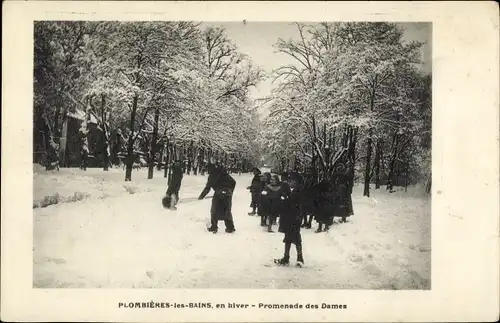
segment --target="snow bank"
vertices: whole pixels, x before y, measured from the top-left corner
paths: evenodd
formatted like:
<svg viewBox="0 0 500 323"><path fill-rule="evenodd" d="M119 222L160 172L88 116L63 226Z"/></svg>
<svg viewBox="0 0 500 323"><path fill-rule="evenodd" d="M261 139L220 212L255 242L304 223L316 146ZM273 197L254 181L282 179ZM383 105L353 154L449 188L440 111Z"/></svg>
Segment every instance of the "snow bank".
<svg viewBox="0 0 500 323"><path fill-rule="evenodd" d="M33 204L34 208L55 204L76 202L85 199L100 199L144 192L149 192L161 185L166 191L166 179L163 178L163 172L156 172L156 178L149 181L147 179L147 169L134 170L132 176L132 182L124 182L124 174L123 169L113 168L106 172L101 169L93 168L89 168L86 172L77 168L61 168L60 171L47 171L34 168L34 199Z"/></svg>
<svg viewBox="0 0 500 323"><path fill-rule="evenodd" d="M203 176L185 176L181 190L181 199L176 212L162 209L161 202L166 186L161 172L155 172L155 179L146 180L147 171L133 172L131 185L138 188L134 194L129 194L123 187L124 172L120 170L88 170L62 169L53 173L35 176L35 190L39 197L56 192L69 197L77 191L89 193L90 197L76 203L67 203L34 209L34 287L47 288L67 287L114 288L276 288L398 289L430 289L430 199L406 197L400 192L390 194L382 190L373 190L371 198L362 197L362 187L356 187L353 197L355 215L345 224L335 224L328 233L314 233L314 229L302 229L306 268L285 268L272 266L272 259L281 257L283 252L282 233L266 233L260 226L258 217L248 216L250 195L246 189L251 180L251 174L234 175L237 185L233 202L233 214L237 231L233 234L225 234L223 221L219 225L219 233L215 235L206 231L209 215L210 199L196 200L207 179ZM293 246L291 257L295 260L295 250Z"/></svg>

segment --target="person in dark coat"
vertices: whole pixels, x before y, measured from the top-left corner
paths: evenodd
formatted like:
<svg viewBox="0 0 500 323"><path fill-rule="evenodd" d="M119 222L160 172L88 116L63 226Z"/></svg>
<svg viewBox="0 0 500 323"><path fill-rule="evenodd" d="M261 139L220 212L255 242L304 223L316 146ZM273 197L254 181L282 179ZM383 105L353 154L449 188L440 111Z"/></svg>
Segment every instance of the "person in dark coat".
<svg viewBox="0 0 500 323"><path fill-rule="evenodd" d="M302 240L300 232L302 217L302 212L303 196L300 189L302 180L298 174L290 174L288 180L288 184L290 188L285 197L281 214L279 227L279 231L285 234L283 241L285 244L285 249L283 258L274 260L279 265L288 265L289 263L291 245L295 243L297 254L297 266L302 266L304 262L302 250Z"/></svg>
<svg viewBox="0 0 500 323"><path fill-rule="evenodd" d="M313 187L316 183L315 168L309 167L304 175L304 179L301 190L303 195L302 216L303 220L302 227L310 229L312 226L312 221L314 217L314 199L315 199Z"/></svg>
<svg viewBox="0 0 500 323"><path fill-rule="evenodd" d="M183 177L183 166L181 161L178 160L173 163L171 176L169 181L167 190L166 192L166 196L169 201L165 206L169 208L176 209L176 205L179 200L179 193Z"/></svg>
<svg viewBox="0 0 500 323"><path fill-rule="evenodd" d="M333 213L334 217L340 217L342 222L346 222L347 217L351 216L351 194L350 179L348 170L344 163L339 163L336 167L334 174L334 183L333 187L334 199L334 208Z"/></svg>
<svg viewBox="0 0 500 323"><path fill-rule="evenodd" d="M212 188L214 191L211 207L211 225L208 229L209 232L217 233L218 229L217 225L219 220L224 220L227 234L235 231L234 223L231 210L232 206L232 198L236 183L234 179L224 170L212 164L207 166L208 175L207 184L199 196L199 200L203 199L209 192Z"/></svg>
<svg viewBox="0 0 500 323"><path fill-rule="evenodd" d="M283 201L286 197L287 190L286 189L287 186L280 182L278 175L272 175L271 178L270 183L265 186L261 194L265 197L266 201L266 205L267 221L268 232L273 232L272 227L276 222L277 216L278 218L282 210L283 205Z"/></svg>
<svg viewBox="0 0 500 323"><path fill-rule="evenodd" d="M295 178L300 175L291 171L287 172L282 173L281 178L281 182L282 188L285 192L288 195L291 189L289 182L291 176L295 176Z"/></svg>
<svg viewBox="0 0 500 323"><path fill-rule="evenodd" d="M250 190L251 196L251 202L250 206L253 210L247 215L257 215L256 211L258 207L261 190L261 171L257 168L252 169L254 176L252 180L251 185L246 189Z"/></svg>
<svg viewBox="0 0 500 323"><path fill-rule="evenodd" d="M261 226L266 226L269 210L269 201L266 195L261 193L263 192L266 185L270 183L271 175L269 172L266 172L262 174L261 179L259 192L260 196L258 200L258 215L260 216L261 220Z"/></svg>
<svg viewBox="0 0 500 323"><path fill-rule="evenodd" d="M328 231L330 227L333 223L334 203L334 196L332 182L326 179L313 186L312 190L315 197L314 202L314 208L315 218L318 223L318 229L314 232L318 233L323 231L323 225L325 226L324 231Z"/></svg>
<svg viewBox="0 0 500 323"><path fill-rule="evenodd" d="M291 171L286 171L281 173L281 182L278 178L278 182L280 182L282 192L282 196L286 196L288 195L290 191L290 187L288 183L289 177L292 173ZM273 219L273 223L271 224L276 225L277 223L277 219L280 218L281 210L280 211Z"/></svg>

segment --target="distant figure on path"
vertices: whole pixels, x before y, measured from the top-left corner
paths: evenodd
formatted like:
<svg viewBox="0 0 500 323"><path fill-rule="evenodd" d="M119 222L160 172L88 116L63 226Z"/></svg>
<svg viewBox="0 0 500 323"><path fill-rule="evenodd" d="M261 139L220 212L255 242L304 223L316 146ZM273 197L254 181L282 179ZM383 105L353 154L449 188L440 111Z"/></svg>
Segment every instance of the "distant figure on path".
<svg viewBox="0 0 500 323"><path fill-rule="evenodd" d="M201 200L208 194L212 188L214 191L214 195L212 201L210 213L211 215L211 225L208 229L209 232L216 233L218 232L218 221L223 220L226 228L225 231L232 234L235 230L233 218L231 208L232 210L232 198L236 182L225 170L210 163L207 167L208 174L209 174L205 188L201 193L198 199Z"/></svg>
<svg viewBox="0 0 500 323"><path fill-rule="evenodd" d="M254 168L252 171L254 175L251 184L247 189L249 189L251 194L251 202L250 206L253 210L247 215L256 215L256 210L259 204L259 200L261 191L261 172L258 168Z"/></svg>
<svg viewBox="0 0 500 323"><path fill-rule="evenodd" d="M179 200L179 193L183 177L183 165L181 161L178 160L173 163L171 176L169 181L168 186L166 193L166 197L167 201L164 204L165 207L175 210L177 204Z"/></svg>

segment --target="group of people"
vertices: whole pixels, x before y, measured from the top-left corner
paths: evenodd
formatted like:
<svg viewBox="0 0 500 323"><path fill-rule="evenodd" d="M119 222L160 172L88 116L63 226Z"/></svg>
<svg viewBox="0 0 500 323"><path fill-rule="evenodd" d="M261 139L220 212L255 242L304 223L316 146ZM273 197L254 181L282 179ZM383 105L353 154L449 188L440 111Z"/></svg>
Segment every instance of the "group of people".
<svg viewBox="0 0 500 323"><path fill-rule="evenodd" d="M301 227L311 228L311 223L314 218L319 224L317 232L327 231L332 224L334 217L340 217L342 222L346 222L346 218L352 215L351 188L348 171L344 164L338 164L331 178L317 182L315 178L314 169L310 169L303 175L296 172L287 172L279 175L268 173L263 173L257 168L253 169L254 177L249 188L252 197L251 204L252 211L248 215L260 215L260 225L267 228L267 232L273 232L273 226L278 224L278 231L284 234L285 251L283 257L274 261L279 265L288 265L290 261L290 251L292 243L296 246L297 256L297 265L301 267L304 263L302 248ZM208 177L207 182L198 199L203 200L210 191L214 190L210 213L211 217L210 225L207 229L215 235L218 231L218 221L224 221L226 233L232 233L236 231L232 213L232 199L236 182L224 168L210 163L207 167ZM174 208L179 198L179 192L183 174L181 162L176 162L173 166L173 171L164 200L164 207L166 199L169 208Z"/></svg>
<svg viewBox="0 0 500 323"><path fill-rule="evenodd" d="M311 228L313 218L318 222L318 228L316 232L328 231L333 222L334 217L341 218L340 222L346 222L347 217L353 214L351 196L352 188L348 171L344 164L338 164L331 178L317 182L313 167L309 168L303 175L296 172L289 172L281 174L281 181L279 175L268 173L261 173L260 169L254 168L253 171L254 177L249 188L252 197L250 206L252 210L248 215L259 215L261 226L267 227L268 232L273 232L272 227L276 224L276 220L284 211L284 207L281 201L288 191L291 179L290 176L294 176L294 181L297 181L301 192L301 228Z"/></svg>
<svg viewBox="0 0 500 323"><path fill-rule="evenodd" d="M346 222L347 217L353 214L352 207L350 178L347 167L343 164L339 163L336 167L331 177L317 183L314 169L310 168L304 175L294 172L286 172L280 176L266 172L262 173L257 167L253 169L254 177L249 188L252 197L250 206L252 210L249 215L258 215L260 219L260 225L267 228L267 232L273 232L273 226L277 224L278 217L278 231L284 233L285 252L283 258L274 260L279 265L289 265L291 244L295 244L297 252L297 265L301 266L304 262L302 251L302 240L299 228L311 228L313 218L319 223L316 232L328 231L333 222L333 217L340 217L342 222Z"/></svg>
<svg viewBox="0 0 500 323"><path fill-rule="evenodd" d="M274 260L279 265L289 265L291 244L295 244L297 253L297 265L301 267L304 263L302 251L302 241L300 233L302 196L300 192L301 180L299 175L294 173L287 176L287 181L282 183L277 175L271 176L269 182L264 186L260 190L261 197L258 209L262 216L262 224L268 222L268 230L272 232L272 225L276 223L277 218L280 217L279 226L279 231L284 233L285 253L283 258ZM234 222L232 212L232 199L236 182L224 168L210 164L208 168L208 178L207 183L199 197L200 200L204 198L212 188L214 192L210 214L211 214L211 226L208 228L208 232L217 233L218 229L218 221L224 221L227 233L231 233L235 232ZM255 168L254 175L259 171Z"/></svg>
<svg viewBox="0 0 500 323"><path fill-rule="evenodd" d="M278 217L279 221L278 231L285 234L283 241L285 245L284 257L274 260L277 265L288 265L290 260L290 251L292 243L296 246L297 260L296 264L301 267L304 263L302 248L302 240L300 232L302 217L302 211L304 200L304 196L302 190L302 177L297 173L284 173L280 181L279 175L267 173L261 174L260 170L253 169L254 177L251 184L248 188L251 192L252 198L251 206L253 211L248 214L253 215L258 214L261 219L261 226L267 227L267 232L273 232L272 228L277 222Z"/></svg>

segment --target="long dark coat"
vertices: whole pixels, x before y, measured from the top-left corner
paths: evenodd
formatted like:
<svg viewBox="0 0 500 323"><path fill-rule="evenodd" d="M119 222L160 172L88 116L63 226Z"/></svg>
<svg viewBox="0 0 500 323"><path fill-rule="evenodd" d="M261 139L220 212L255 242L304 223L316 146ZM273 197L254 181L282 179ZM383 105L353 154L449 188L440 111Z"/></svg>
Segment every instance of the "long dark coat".
<svg viewBox="0 0 500 323"><path fill-rule="evenodd" d="M315 196L316 191L313 188L315 184L315 179L313 175L308 175L304 176L305 180L301 190L303 196L302 207L303 216L313 214L315 210L314 204Z"/></svg>
<svg viewBox="0 0 500 323"><path fill-rule="evenodd" d="M282 210L283 206L283 199L285 199L287 194L287 187L289 186L282 184L284 183L280 183L275 186L271 184L266 184L261 194L261 204L260 206L262 214L277 217L279 216Z"/></svg>
<svg viewBox="0 0 500 323"><path fill-rule="evenodd" d="M205 188L200 194L199 199L203 199L213 188L214 194L211 206L211 216L218 220L227 220L232 221L232 214L231 210L232 206L232 197L236 183L234 179L226 172L220 169L216 168L210 171Z"/></svg>
<svg viewBox="0 0 500 323"><path fill-rule="evenodd" d="M269 205L267 197L264 195L262 195L262 193L269 182L261 175L260 182L260 186L258 192L259 195L257 203L258 210L257 211L259 216L267 216L268 214Z"/></svg>
<svg viewBox="0 0 500 323"><path fill-rule="evenodd" d="M249 189L251 193L251 202L250 207L254 208L258 207L262 189L261 176L261 174L256 174L253 178L250 186Z"/></svg>
<svg viewBox="0 0 500 323"><path fill-rule="evenodd" d="M283 242L297 243L301 243L300 231L300 227L302 220L302 210L304 194L300 190L296 189L289 191L283 203L283 208L280 219L279 228L279 232L285 233L285 237Z"/></svg>
<svg viewBox="0 0 500 323"><path fill-rule="evenodd" d="M350 180L348 174L344 172L345 173L338 173L334 174L334 183L333 187L334 199L334 206L333 215L336 217L349 217L351 214L350 210L351 196Z"/></svg>
<svg viewBox="0 0 500 323"><path fill-rule="evenodd" d="M313 204L314 202L314 212L316 221L321 224L330 225L333 223L334 205L334 194L332 184L328 181L325 180L313 186L311 190L314 197Z"/></svg>

